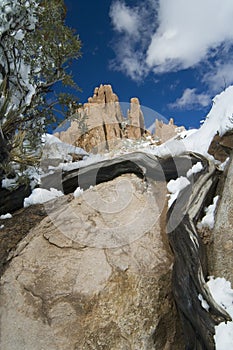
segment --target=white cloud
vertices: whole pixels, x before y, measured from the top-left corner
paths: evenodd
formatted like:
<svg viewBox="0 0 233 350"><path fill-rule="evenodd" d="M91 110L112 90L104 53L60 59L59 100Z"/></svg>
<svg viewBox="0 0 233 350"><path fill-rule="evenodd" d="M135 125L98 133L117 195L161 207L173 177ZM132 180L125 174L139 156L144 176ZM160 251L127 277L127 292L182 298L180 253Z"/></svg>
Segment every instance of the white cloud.
<svg viewBox="0 0 233 350"><path fill-rule="evenodd" d="M139 16L136 10L132 9L125 5L125 3L121 3L120 1L116 1L111 6L109 15L110 15L114 29L118 32L123 33L130 35L137 35L138 31L138 24L140 20Z"/></svg>
<svg viewBox="0 0 233 350"><path fill-rule="evenodd" d="M233 28L232 24L233 12L233 0L201 0L172 0L160 0L159 15L159 27L153 36L149 47L147 53L146 61L150 68L154 68L155 72L163 72L193 67L208 56L211 49L215 49L221 44L229 41L233 42Z"/></svg>
<svg viewBox="0 0 233 350"><path fill-rule="evenodd" d="M116 53L116 66L134 79L138 76L141 77L151 71L158 73L162 73L176 71L193 67L199 63L206 60L211 56L215 56L225 48L226 52L233 46L233 27L232 23L233 13L233 0L180 0L146 0L139 6L130 7L126 6L124 2L117 0L111 5L110 15L114 29L121 34L121 40L119 40L115 49ZM127 42L130 48L125 56L123 48ZM137 63L131 66L132 61Z"/></svg>
<svg viewBox="0 0 233 350"><path fill-rule="evenodd" d="M110 67L114 69L114 70L121 71L132 78L132 79L136 81L140 81L147 73L146 71L147 67L143 63L143 58L141 53L139 52L135 52L134 42L129 40L125 38L121 43L120 45L116 45L116 50L118 58L117 60L113 60L110 64Z"/></svg>
<svg viewBox="0 0 233 350"><path fill-rule="evenodd" d="M233 61L229 61L231 62L225 62L223 63L217 62L215 66L209 72L204 75L202 80L205 85L207 85L210 91L211 91L215 94L220 92L233 83Z"/></svg>
<svg viewBox="0 0 233 350"><path fill-rule="evenodd" d="M194 87L193 89L187 88L183 93L183 95L174 102L169 105L170 108L183 109L190 109L197 108L195 109L206 107L211 104L211 99L209 95L210 94L202 93L200 94L196 93L196 89Z"/></svg>
<svg viewBox="0 0 233 350"><path fill-rule="evenodd" d="M145 55L156 23L151 21L151 17L154 21L156 10L156 8L154 0L145 0L144 4L145 6L140 7L136 5L130 9L125 3L118 0L113 2L110 8L109 14L113 28L119 36L119 38L114 38L112 45L116 55L116 59L111 62L111 67L116 70L121 71L132 78L134 80L141 80L148 72Z"/></svg>

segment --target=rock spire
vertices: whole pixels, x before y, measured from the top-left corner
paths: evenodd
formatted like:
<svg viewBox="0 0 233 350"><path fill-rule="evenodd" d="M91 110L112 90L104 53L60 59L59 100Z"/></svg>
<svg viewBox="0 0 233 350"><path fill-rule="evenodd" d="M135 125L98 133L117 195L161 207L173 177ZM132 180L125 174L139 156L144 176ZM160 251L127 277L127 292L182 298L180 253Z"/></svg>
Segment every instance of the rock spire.
<svg viewBox="0 0 233 350"><path fill-rule="evenodd" d="M113 149L124 139L138 139L150 133L145 130L143 114L141 110L138 98L131 98L130 103L130 107L128 111L128 119L125 118L122 113L118 97L113 91L111 85L101 85L95 88L93 96L88 98L88 102L78 109L77 114L72 120L70 126L67 130L54 134L63 141L83 148L87 151L95 153Z"/></svg>
<svg viewBox="0 0 233 350"><path fill-rule="evenodd" d="M150 135L150 132L145 129L145 122L139 99L135 97L131 97L127 115L123 116L118 96L113 91L111 85L101 85L95 88L93 96L88 98L88 102L79 108L76 113L72 118L70 122L70 127L64 131L54 134L64 142L71 144L78 147L82 147L85 151L93 153L99 153L115 149L117 147L121 147L122 143L125 139L138 140ZM155 120L155 137L162 143L175 136L185 128L183 127L178 128L174 123L172 118L167 125L159 120Z"/></svg>

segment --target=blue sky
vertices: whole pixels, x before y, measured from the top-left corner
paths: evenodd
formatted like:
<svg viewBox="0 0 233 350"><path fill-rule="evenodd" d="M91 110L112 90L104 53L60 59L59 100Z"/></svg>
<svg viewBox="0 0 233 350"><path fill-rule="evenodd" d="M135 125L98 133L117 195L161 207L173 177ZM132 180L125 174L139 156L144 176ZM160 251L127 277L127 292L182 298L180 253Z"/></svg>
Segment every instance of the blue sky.
<svg viewBox="0 0 233 350"><path fill-rule="evenodd" d="M208 112L211 106L213 97L233 82L233 0L227 0L135 0L103 0L99 1L65 0L67 8L67 24L75 29L79 35L82 42L82 58L73 64L72 71L76 82L82 90L79 94L80 102L85 103L88 97L93 95L93 89L101 84L111 84L121 102L129 102L131 97L138 97L141 105L160 113L167 119L173 117L177 125L183 125L187 128L199 127L200 121ZM151 116L146 116L147 127L152 121Z"/></svg>

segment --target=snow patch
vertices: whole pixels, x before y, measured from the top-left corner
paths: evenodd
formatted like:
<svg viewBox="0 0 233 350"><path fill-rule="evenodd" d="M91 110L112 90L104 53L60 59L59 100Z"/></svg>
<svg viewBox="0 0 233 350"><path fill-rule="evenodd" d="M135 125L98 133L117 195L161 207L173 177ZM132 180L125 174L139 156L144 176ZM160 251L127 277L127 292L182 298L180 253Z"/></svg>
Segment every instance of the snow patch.
<svg viewBox="0 0 233 350"><path fill-rule="evenodd" d="M50 190L49 190L41 188L35 188L32 192L30 196L25 198L24 201L24 207L27 207L31 205L37 204L41 204L56 198L64 195L62 192L57 190L58 189L50 188Z"/></svg>
<svg viewBox="0 0 233 350"><path fill-rule="evenodd" d="M200 299L201 305L205 310L209 311L209 305L206 300L205 300L201 294L199 294L198 297L199 301Z"/></svg>
<svg viewBox="0 0 233 350"><path fill-rule="evenodd" d="M4 219L8 219L12 218L12 215L10 213L6 213L8 214L0 215L0 219L3 220Z"/></svg>
<svg viewBox="0 0 233 350"><path fill-rule="evenodd" d="M218 199L219 201L219 196L215 196L213 200L213 204L209 205L205 210L206 215L202 218L201 223L200 221L197 225L198 229L206 228L213 229L215 221L215 215Z"/></svg>
<svg viewBox="0 0 233 350"><path fill-rule="evenodd" d="M179 194L179 192L189 185L190 183L190 182L186 177L182 176L174 180L170 180L167 185L167 188L170 193L170 197L168 203L168 207L170 208L173 203L177 198Z"/></svg>
<svg viewBox="0 0 233 350"><path fill-rule="evenodd" d="M217 303L227 311L229 315L233 318L233 289L231 289L231 283L224 278L217 277L217 278L211 277L207 284L213 297ZM216 334L215 334L214 338L216 345L216 350L226 350L233 349L233 321L225 323L224 321L217 326L215 326L215 330Z"/></svg>
<svg viewBox="0 0 233 350"><path fill-rule="evenodd" d="M43 152L42 161L48 159L60 159L64 161L71 162L72 162L72 154L76 154L74 155L85 157L83 156L88 156L88 153L84 150L82 148L71 145L63 142L53 135L49 134L44 134L42 137L42 142L44 145Z"/></svg>
<svg viewBox="0 0 233 350"><path fill-rule="evenodd" d="M17 177L13 179L4 178L2 181L2 188L5 188L10 190L15 188L17 187L17 183L18 177Z"/></svg>
<svg viewBox="0 0 233 350"><path fill-rule="evenodd" d="M200 172L203 168L203 166L201 162L197 162L197 163L193 165L191 169L189 169L186 175L188 176L186 177L190 177L194 174Z"/></svg>
<svg viewBox="0 0 233 350"><path fill-rule="evenodd" d="M219 164L218 167L218 168L220 171L224 171L226 168L229 162L230 158L228 157L224 162Z"/></svg>
<svg viewBox="0 0 233 350"><path fill-rule="evenodd" d="M82 195L83 191L83 188L82 190L79 186L74 192L73 194L75 198L76 198Z"/></svg>

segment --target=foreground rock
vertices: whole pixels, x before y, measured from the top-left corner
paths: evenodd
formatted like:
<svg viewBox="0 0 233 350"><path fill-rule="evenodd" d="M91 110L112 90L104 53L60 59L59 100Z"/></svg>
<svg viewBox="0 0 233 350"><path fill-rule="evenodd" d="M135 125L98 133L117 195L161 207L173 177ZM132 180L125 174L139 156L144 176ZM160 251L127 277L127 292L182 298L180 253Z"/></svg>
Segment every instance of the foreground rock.
<svg viewBox="0 0 233 350"><path fill-rule="evenodd" d="M25 239L21 241L8 268L2 278L1 287L1 327L0 348L6 350L39 350L43 349L56 350L102 349L123 350L182 349L182 344L176 329L177 325L176 313L171 293L171 269L172 259L164 231L163 212L165 187L161 183L157 187L153 181L146 188L144 181L133 175L123 175L110 182L98 185L91 190L87 190L81 198L72 199L68 204L66 197L57 200L52 206L48 205L49 216L33 229Z"/></svg>

